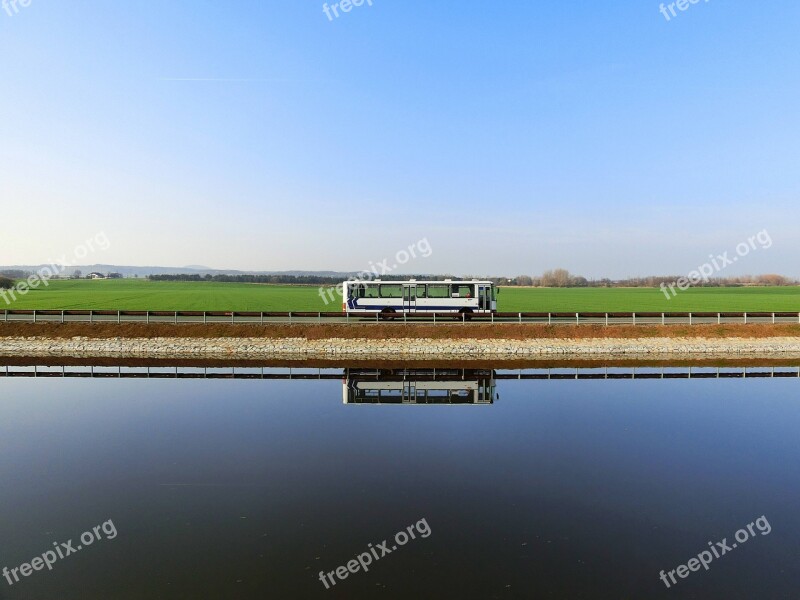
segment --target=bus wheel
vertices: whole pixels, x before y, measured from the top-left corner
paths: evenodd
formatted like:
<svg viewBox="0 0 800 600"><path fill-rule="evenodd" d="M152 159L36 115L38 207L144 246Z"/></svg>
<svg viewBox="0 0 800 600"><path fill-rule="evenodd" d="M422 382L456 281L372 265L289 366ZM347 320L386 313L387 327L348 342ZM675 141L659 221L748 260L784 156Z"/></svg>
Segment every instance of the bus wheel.
<svg viewBox="0 0 800 600"><path fill-rule="evenodd" d="M382 320L392 320L396 318L396 314L394 309L388 308L386 308L381 311L380 316Z"/></svg>
<svg viewBox="0 0 800 600"><path fill-rule="evenodd" d="M472 315L473 311L470 309L463 309L459 311L459 315L457 318L460 320L468 321L472 319Z"/></svg>

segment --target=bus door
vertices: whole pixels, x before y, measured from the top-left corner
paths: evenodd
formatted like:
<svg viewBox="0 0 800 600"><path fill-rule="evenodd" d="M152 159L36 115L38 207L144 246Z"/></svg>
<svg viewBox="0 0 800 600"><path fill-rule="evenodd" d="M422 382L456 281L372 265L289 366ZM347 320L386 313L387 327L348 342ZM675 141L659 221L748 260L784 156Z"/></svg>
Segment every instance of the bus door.
<svg viewBox="0 0 800 600"><path fill-rule="evenodd" d="M403 285L403 311L411 313L416 312L417 306L417 293L416 295L417 285Z"/></svg>
<svg viewBox="0 0 800 600"><path fill-rule="evenodd" d="M492 294L490 286L479 286L478 294L479 302L479 311L491 311L491 296Z"/></svg>
<svg viewBox="0 0 800 600"><path fill-rule="evenodd" d="M493 379L486 379L479 382L478 397L475 403L482 404L494 404L494 396L496 387L493 383Z"/></svg>
<svg viewBox="0 0 800 600"><path fill-rule="evenodd" d="M402 401L403 404L409 404L416 403L417 399L416 387L415 383L409 382L404 383Z"/></svg>

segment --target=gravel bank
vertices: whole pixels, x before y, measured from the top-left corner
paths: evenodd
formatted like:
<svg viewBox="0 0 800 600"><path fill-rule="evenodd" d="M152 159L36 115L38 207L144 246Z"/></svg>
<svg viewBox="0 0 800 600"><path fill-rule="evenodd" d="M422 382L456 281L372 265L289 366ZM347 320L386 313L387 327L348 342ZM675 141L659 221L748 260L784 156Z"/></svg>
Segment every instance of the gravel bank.
<svg viewBox="0 0 800 600"><path fill-rule="evenodd" d="M620 338L590 339L453 339L351 339L337 338L323 339L289 338L276 339L243 337L207 339L187 338L88 338L0 337L0 356L63 357L213 358L228 359L309 358L395 359L400 358L431 360L445 359L567 357L588 357L609 356L636 357L704 355L727 356L773 355L800 354L800 337L744 338Z"/></svg>

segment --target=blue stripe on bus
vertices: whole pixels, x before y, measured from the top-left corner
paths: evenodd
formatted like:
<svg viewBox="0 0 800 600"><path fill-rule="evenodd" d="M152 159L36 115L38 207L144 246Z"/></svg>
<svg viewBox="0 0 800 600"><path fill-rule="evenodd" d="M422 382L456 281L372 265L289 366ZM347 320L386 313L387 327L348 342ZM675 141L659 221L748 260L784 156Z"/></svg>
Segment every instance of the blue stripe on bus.
<svg viewBox="0 0 800 600"><path fill-rule="evenodd" d="M440 310L444 311L449 310L459 310L463 308L467 308L481 310L490 310L488 309L481 309L477 307L466 306L423 306L407 305L397 306L375 305L365 305L367 306L358 305L351 301L349 301L348 306L351 310L356 309L371 311L378 311L386 308L397 309L403 309L407 308L411 309L432 311L433 310Z"/></svg>

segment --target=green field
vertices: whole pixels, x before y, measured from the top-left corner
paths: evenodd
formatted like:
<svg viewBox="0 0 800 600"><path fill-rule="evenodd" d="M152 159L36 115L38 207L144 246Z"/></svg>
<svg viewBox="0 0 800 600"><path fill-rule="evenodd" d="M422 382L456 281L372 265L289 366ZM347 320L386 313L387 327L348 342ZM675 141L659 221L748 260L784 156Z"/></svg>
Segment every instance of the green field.
<svg viewBox="0 0 800 600"><path fill-rule="evenodd" d="M25 309L165 310L248 311L337 311L341 309L339 301L325 305L318 293L318 287L264 285L206 282L156 282L129 279L125 280L89 280L51 281L49 286L30 291L9 305L0 300L0 308ZM800 312L800 287L784 287L780 288L694 288L678 293L677 297L668 301L659 289L622 288L501 288L498 309L505 312L715 312L721 311L740 312Z"/></svg>

